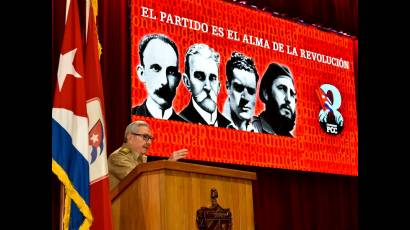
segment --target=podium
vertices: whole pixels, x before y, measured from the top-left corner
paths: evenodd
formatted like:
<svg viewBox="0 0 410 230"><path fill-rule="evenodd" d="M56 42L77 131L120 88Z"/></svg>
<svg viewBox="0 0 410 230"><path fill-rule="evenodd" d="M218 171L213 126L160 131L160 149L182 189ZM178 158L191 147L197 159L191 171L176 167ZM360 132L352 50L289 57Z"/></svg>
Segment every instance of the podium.
<svg viewBox="0 0 410 230"><path fill-rule="evenodd" d="M217 190L218 194L217 202L222 208L230 210L232 218L232 229L240 229L247 230L254 229L253 201L252 188L252 180L256 180L256 173L236 170L165 160L161 160L138 165L134 170L110 192L112 204L112 213L114 230L132 230L136 229L151 230L191 230L198 229L197 222L197 211L203 207L211 207L210 193L213 188Z"/></svg>

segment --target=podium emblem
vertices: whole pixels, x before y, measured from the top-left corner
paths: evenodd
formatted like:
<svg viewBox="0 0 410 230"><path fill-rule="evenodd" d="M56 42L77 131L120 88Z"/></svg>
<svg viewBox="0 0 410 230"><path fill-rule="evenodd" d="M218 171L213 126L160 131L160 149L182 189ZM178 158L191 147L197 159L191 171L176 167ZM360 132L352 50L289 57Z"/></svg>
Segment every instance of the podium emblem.
<svg viewBox="0 0 410 230"><path fill-rule="evenodd" d="M197 210L197 215L196 219L197 225L199 230L232 230L232 215L229 208L227 209L222 208L217 202L218 194L217 190L213 187L211 190L211 207L207 208L208 207L202 207Z"/></svg>

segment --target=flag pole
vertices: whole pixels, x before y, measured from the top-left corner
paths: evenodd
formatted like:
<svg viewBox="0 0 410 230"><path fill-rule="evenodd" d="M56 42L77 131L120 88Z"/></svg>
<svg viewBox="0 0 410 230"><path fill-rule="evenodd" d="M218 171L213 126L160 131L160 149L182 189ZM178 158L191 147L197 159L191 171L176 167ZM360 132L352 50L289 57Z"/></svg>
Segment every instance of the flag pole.
<svg viewBox="0 0 410 230"><path fill-rule="evenodd" d="M60 230L63 230L63 226L64 212L64 206L65 208L64 204L65 190L64 186L60 181L60 207L59 205L60 209L60 222L59 227L60 225Z"/></svg>

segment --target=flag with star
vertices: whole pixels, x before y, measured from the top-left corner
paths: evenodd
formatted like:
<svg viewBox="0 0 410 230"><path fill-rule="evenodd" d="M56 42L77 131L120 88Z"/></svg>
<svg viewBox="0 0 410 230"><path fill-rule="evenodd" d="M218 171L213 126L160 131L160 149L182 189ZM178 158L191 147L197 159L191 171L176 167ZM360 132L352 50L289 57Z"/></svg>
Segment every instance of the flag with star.
<svg viewBox="0 0 410 230"><path fill-rule="evenodd" d="M316 93L320 102L321 106L323 111L330 110L332 112L334 111L330 105L332 104L330 99L328 97L323 91L321 88L317 88L319 89L316 89Z"/></svg>
<svg viewBox="0 0 410 230"><path fill-rule="evenodd" d="M85 81L87 105L87 112L89 120L89 146L90 168L90 201L91 209L94 219L91 229L102 230L112 230L111 211L111 203L109 187L107 155L106 148L106 138L105 113L103 95L103 90L102 77L99 59L98 44L98 36L95 18L97 14L97 1L86 0L86 37L85 60Z"/></svg>
<svg viewBox="0 0 410 230"><path fill-rule="evenodd" d="M83 50L83 41L80 26L78 3L77 0L67 0L66 21L58 67L57 80L55 90L52 112L52 172L56 175L63 185L65 193L64 204L63 229L89 229L92 223L93 219L89 205L90 180L89 171L89 154L88 121L86 104L85 77Z"/></svg>

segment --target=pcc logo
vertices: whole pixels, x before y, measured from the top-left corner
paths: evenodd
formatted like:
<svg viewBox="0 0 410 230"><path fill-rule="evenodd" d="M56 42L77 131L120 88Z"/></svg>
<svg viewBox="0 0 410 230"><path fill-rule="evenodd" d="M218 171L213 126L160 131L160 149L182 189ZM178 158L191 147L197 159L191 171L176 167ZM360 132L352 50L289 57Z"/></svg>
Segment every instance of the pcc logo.
<svg viewBox="0 0 410 230"><path fill-rule="evenodd" d="M342 114L338 110L340 107L342 102L341 95L339 91L335 86L328 84L323 84L316 91L321 107L319 114L319 120L321 128L327 133L335 135L340 134L343 128L343 122L344 122Z"/></svg>

